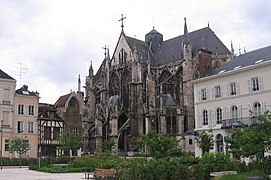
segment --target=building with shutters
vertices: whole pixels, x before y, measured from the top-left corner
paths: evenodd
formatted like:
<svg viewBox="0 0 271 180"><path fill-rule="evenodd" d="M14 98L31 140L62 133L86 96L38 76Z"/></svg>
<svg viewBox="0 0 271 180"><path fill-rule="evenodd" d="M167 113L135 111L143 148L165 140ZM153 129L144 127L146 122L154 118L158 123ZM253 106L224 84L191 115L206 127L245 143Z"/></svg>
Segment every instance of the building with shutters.
<svg viewBox="0 0 271 180"><path fill-rule="evenodd" d="M38 151L38 138L39 140L38 131L38 113L39 97L39 93L37 92L29 91L28 86L24 85L19 89L18 88L15 92L14 99L14 121L13 128L14 126L13 132L10 137L16 137L23 138L30 146L30 150L23 156L30 157L37 157ZM14 152L13 156L17 157L19 156L15 153Z"/></svg>
<svg viewBox="0 0 271 180"><path fill-rule="evenodd" d="M213 137L215 143L212 150L214 152L227 152L227 138L233 135L233 128L240 128L241 122L248 126L251 126L251 116L257 116L263 113L267 110L271 111L271 84L269 80L271 76L271 46L262 48L240 55L224 65L212 71L205 77L193 81L194 86L195 122L195 138L197 138L198 134L203 131L212 131ZM195 155L200 156L203 154L196 144L195 151Z"/></svg>
<svg viewBox="0 0 271 180"><path fill-rule="evenodd" d="M14 125L13 121L14 117L13 109L14 101L14 97L16 84L16 80L10 76L0 69L0 127L1 127L3 131L2 133L2 137L0 145L1 146L0 151L2 150L2 157L9 157L10 153L9 152L8 143L9 145L9 140L11 137L12 132L13 134Z"/></svg>

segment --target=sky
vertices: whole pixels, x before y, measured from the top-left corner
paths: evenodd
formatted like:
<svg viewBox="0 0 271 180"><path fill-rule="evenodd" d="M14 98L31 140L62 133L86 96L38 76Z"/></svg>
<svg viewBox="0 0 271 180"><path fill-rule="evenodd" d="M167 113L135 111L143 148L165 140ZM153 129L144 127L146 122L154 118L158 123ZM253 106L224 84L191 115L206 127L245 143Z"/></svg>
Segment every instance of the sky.
<svg viewBox="0 0 271 180"><path fill-rule="evenodd" d="M232 43L236 54L243 53L271 45L271 1L267 0L186 0L101 0L97 1L89 0L0 0L0 69L17 80L16 89L20 88L24 84L28 85L30 91L38 91L40 95L40 102L54 104L60 96L76 91L78 86L77 82L80 74L83 87L91 61L95 74L104 58L104 45L109 46L110 55L112 56L121 32L121 24L119 20L122 13L126 18L124 22L124 32L128 36L143 40L146 34L151 31L153 27L162 34L165 40L178 36L183 34L185 16L189 32L209 26L225 45L230 49Z"/></svg>

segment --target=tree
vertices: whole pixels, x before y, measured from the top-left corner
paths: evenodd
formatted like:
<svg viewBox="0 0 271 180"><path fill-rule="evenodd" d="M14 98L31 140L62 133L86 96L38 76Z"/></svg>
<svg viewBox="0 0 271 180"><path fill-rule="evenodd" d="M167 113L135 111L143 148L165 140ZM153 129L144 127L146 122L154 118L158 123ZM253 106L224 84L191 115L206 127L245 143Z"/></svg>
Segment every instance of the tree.
<svg viewBox="0 0 271 180"><path fill-rule="evenodd" d="M164 157L177 156L183 154L182 150L181 149L178 145L178 141L175 138L165 134L158 134L153 131L150 131L149 133L140 138L136 139L136 147L139 148L144 148L146 147L149 152L150 156L151 156L157 159L164 158Z"/></svg>
<svg viewBox="0 0 271 180"><path fill-rule="evenodd" d="M21 167L21 160L22 154L26 153L30 148L29 144L26 140L22 138L15 137L13 138L9 141L9 151L11 152L15 152L19 154L20 162L19 161L20 165L20 169Z"/></svg>
<svg viewBox="0 0 271 180"><path fill-rule="evenodd" d="M202 153L204 156L204 154L209 152L209 150L213 148L214 143L213 136L210 130L209 132L204 131L202 132L200 132L198 136L198 139L196 141L199 146L200 149L202 149Z"/></svg>
<svg viewBox="0 0 271 180"><path fill-rule="evenodd" d="M59 144L60 144L59 149L63 150L65 152L69 152L71 149L73 152L77 150L81 147L81 135L70 132L61 132L58 137L57 140Z"/></svg>
<svg viewBox="0 0 271 180"><path fill-rule="evenodd" d="M108 152L107 153L112 151L112 148L115 144L114 140L111 139L109 140L104 141L103 146L103 148L104 152Z"/></svg>
<svg viewBox="0 0 271 180"><path fill-rule="evenodd" d="M264 152L271 150L271 121L269 112L268 111L263 114L262 115L253 117L251 122L252 122L250 126L245 126L245 125L240 129L235 129L234 132L233 138L230 139L229 144L229 148L232 153L235 154L241 155L245 157L252 157L256 155L257 159L257 160L263 158L264 156Z"/></svg>

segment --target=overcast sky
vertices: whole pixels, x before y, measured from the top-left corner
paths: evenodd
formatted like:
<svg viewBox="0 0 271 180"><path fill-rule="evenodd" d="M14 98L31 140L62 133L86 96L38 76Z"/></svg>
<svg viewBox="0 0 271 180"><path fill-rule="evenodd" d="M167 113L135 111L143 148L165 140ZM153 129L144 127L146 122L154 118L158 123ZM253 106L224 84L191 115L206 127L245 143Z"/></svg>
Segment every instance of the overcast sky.
<svg viewBox="0 0 271 180"><path fill-rule="evenodd" d="M210 27L221 40L229 49L232 40L237 55L240 47L242 54L245 46L246 52L271 45L271 1L267 0L164 0L101 0L97 1L87 0L0 0L0 68L18 81L16 89L25 84L29 85L29 90L38 91L41 97L40 102L55 103L59 96L67 94L72 90L77 92L77 81L80 73L83 87L91 60L96 73L104 57L104 52L102 48L105 44L109 46L111 58L121 31L121 24L119 20L122 13L126 17L124 24L124 31L126 35L144 40L145 34L151 31L153 27L164 36L164 41L183 34L184 17L186 17L189 32L206 27L209 21ZM20 81L20 66L22 71Z"/></svg>

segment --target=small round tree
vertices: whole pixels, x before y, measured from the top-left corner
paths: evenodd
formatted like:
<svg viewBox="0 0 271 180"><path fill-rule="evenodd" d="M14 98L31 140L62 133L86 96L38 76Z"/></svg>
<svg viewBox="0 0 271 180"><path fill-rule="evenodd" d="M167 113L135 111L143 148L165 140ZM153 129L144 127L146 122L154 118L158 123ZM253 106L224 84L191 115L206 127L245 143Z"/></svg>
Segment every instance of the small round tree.
<svg viewBox="0 0 271 180"><path fill-rule="evenodd" d="M204 154L209 152L209 150L213 148L214 142L212 133L210 130L209 132L203 131L204 132L200 132L198 136L198 139L196 141L199 146L200 149L202 149L202 153L204 156Z"/></svg>
<svg viewBox="0 0 271 180"><path fill-rule="evenodd" d="M21 169L21 160L22 154L26 153L30 148L29 144L25 139L17 137L13 137L9 142L9 151L11 152L15 152L19 154L19 159L20 157L19 165Z"/></svg>

